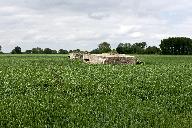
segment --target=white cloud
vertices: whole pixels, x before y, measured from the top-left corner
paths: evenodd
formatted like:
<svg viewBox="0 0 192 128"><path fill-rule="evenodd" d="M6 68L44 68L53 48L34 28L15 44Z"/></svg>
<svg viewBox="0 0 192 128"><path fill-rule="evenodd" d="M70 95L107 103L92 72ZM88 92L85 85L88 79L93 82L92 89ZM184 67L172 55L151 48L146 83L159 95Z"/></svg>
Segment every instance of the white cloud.
<svg viewBox="0 0 192 128"><path fill-rule="evenodd" d="M140 25L120 25L119 32L118 30L119 34L127 34L131 32L141 30L142 28L142 26Z"/></svg>
<svg viewBox="0 0 192 128"><path fill-rule="evenodd" d="M149 42L149 45L154 45L158 46L162 38L166 38L170 36L191 36L191 31L192 21L191 17L192 13L191 8L192 8L192 4L190 0L163 0L159 1L149 0L96 0L91 0L87 1L83 0L32 0L0 0L0 45L2 45L4 51L9 52L13 47L17 45L21 46L23 50L30 49L38 46L43 48L47 47L57 49L61 48L68 49L73 49L77 48L90 50L96 48L98 43L105 41L109 41L113 47L117 46L119 42L130 42L145 41Z"/></svg>
<svg viewBox="0 0 192 128"><path fill-rule="evenodd" d="M89 14L88 15L89 17L95 19L101 20L101 19L109 17L109 14L108 14L101 12L97 12Z"/></svg>
<svg viewBox="0 0 192 128"><path fill-rule="evenodd" d="M145 33L139 32L133 32L135 33L131 33L130 36L130 37L135 38L140 38L145 35L143 34Z"/></svg>

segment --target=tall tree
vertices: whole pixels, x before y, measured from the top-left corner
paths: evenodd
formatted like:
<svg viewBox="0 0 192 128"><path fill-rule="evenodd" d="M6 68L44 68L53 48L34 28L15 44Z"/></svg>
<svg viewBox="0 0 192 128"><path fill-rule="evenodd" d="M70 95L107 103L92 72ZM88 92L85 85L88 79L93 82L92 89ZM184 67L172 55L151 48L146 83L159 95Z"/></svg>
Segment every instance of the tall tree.
<svg viewBox="0 0 192 128"><path fill-rule="evenodd" d="M93 50L89 53L94 54L100 54L100 52L98 48Z"/></svg>
<svg viewBox="0 0 192 128"><path fill-rule="evenodd" d="M45 48L43 52L45 54L52 54L52 50L49 48Z"/></svg>
<svg viewBox="0 0 192 128"><path fill-rule="evenodd" d="M116 51L120 54L128 54L132 53L132 47L131 49L132 45L129 43L120 43L116 49Z"/></svg>
<svg viewBox="0 0 192 128"><path fill-rule="evenodd" d="M1 51L2 50L2 46L0 45L0 54L4 53Z"/></svg>
<svg viewBox="0 0 192 128"><path fill-rule="evenodd" d="M11 53L14 54L21 54L22 52L21 53L21 48L18 46L14 48Z"/></svg>
<svg viewBox="0 0 192 128"><path fill-rule="evenodd" d="M82 51L80 49L76 49L71 52L78 53Z"/></svg>
<svg viewBox="0 0 192 128"><path fill-rule="evenodd" d="M140 43L136 43L132 45L132 53L133 53L136 54L134 53L139 54L143 54L145 50L146 44L146 42L142 42Z"/></svg>
<svg viewBox="0 0 192 128"><path fill-rule="evenodd" d="M52 50L51 54L57 54L57 50Z"/></svg>
<svg viewBox="0 0 192 128"><path fill-rule="evenodd" d="M132 52L132 45L129 43L125 43L124 46L124 50L125 54L131 54Z"/></svg>
<svg viewBox="0 0 192 128"><path fill-rule="evenodd" d="M190 38L182 37L171 37L173 38L163 39L161 42L160 46L162 53L162 54L177 55L185 55L192 54L192 40Z"/></svg>
<svg viewBox="0 0 192 128"><path fill-rule="evenodd" d="M32 50L26 50L25 53L28 54L32 54Z"/></svg>
<svg viewBox="0 0 192 128"><path fill-rule="evenodd" d="M139 43L140 47L144 49L145 47L146 49L147 43L146 42L143 42Z"/></svg>
<svg viewBox="0 0 192 128"><path fill-rule="evenodd" d="M32 54L43 54L43 49L42 49L38 47L37 48L33 48L32 50Z"/></svg>
<svg viewBox="0 0 192 128"><path fill-rule="evenodd" d="M150 46L146 48L145 53L146 54L159 54L160 52L160 48L155 47L157 46L151 46L153 47Z"/></svg>
<svg viewBox="0 0 192 128"><path fill-rule="evenodd" d="M143 42L139 43L135 43L132 45L129 43L120 43L116 49L117 52L121 54L144 54L146 46L147 46L146 42Z"/></svg>
<svg viewBox="0 0 192 128"><path fill-rule="evenodd" d="M105 42L104 42L100 44L99 44L98 48L101 54L102 53L107 53L111 51L111 47L109 43Z"/></svg>
<svg viewBox="0 0 192 128"><path fill-rule="evenodd" d="M67 50L61 49L58 51L58 54L68 54L69 52Z"/></svg>
<svg viewBox="0 0 192 128"><path fill-rule="evenodd" d="M116 51L120 54L124 54L125 52L125 48L123 43L121 43L117 46Z"/></svg>

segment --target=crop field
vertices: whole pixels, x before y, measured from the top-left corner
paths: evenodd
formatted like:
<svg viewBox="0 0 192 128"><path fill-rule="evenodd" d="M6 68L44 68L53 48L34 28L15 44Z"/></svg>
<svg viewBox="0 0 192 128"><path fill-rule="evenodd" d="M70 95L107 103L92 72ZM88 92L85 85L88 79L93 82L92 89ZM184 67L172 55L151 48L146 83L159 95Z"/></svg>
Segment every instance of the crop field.
<svg viewBox="0 0 192 128"><path fill-rule="evenodd" d="M60 55L0 55L0 127L8 127L6 128L17 127L77 127L92 128L96 127L101 128L121 127L140 128L147 127L178 128L186 128L192 126L192 56L173 56L147 55L137 56L146 63L143 65L91 65L83 63L79 61L71 61L66 56Z"/></svg>

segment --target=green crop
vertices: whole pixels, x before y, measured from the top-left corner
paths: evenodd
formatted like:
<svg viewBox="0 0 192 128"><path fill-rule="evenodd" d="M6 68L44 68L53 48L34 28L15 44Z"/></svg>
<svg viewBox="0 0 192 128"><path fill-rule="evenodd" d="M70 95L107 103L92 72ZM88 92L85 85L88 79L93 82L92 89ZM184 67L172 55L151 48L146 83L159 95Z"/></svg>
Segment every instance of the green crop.
<svg viewBox="0 0 192 128"><path fill-rule="evenodd" d="M0 55L0 127L74 127L122 127L129 127L134 128L141 127L171 127L175 128L188 127L192 126L192 56L137 56L146 63L143 65L91 65L83 63L79 61L71 61L66 56L58 55Z"/></svg>

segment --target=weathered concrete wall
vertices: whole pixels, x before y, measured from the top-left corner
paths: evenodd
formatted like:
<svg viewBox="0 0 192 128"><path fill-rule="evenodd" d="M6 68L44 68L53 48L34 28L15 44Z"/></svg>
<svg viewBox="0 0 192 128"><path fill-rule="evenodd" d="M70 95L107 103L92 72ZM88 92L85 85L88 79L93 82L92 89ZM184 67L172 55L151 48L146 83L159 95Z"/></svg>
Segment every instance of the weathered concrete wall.
<svg viewBox="0 0 192 128"><path fill-rule="evenodd" d="M70 53L70 58L73 59L80 59L86 62L86 63L95 64L135 64L137 63L137 59L133 56L130 56L122 54L86 54L76 53L72 53L71 55Z"/></svg>
<svg viewBox="0 0 192 128"><path fill-rule="evenodd" d="M83 54L81 53L70 53L69 56L70 59L83 59Z"/></svg>
<svg viewBox="0 0 192 128"><path fill-rule="evenodd" d="M132 57L108 57L105 61L104 63L107 64L136 64L136 59Z"/></svg>
<svg viewBox="0 0 192 128"><path fill-rule="evenodd" d="M107 59L101 56L98 56L94 54L85 54L84 53L83 58L87 63L96 64L104 64L104 61Z"/></svg>

